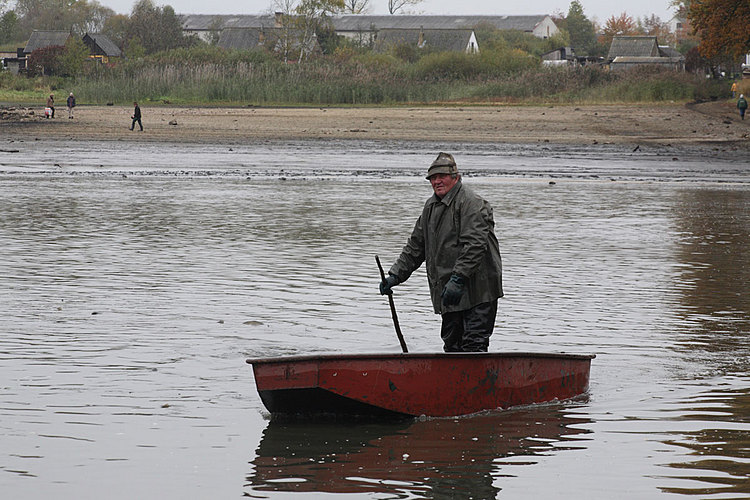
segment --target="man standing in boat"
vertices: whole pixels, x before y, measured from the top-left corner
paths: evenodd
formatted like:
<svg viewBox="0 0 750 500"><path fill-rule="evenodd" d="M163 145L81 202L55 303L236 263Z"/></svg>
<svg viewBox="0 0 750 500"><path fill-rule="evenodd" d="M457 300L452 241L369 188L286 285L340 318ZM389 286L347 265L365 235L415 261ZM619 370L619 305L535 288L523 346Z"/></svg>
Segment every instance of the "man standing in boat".
<svg viewBox="0 0 750 500"><path fill-rule="evenodd" d="M487 352L495 321L498 299L503 296L501 258L497 239L495 235L492 208L489 203L463 184L453 156L447 153L440 153L428 170L427 177L435 193L427 201L401 254L380 285L380 294L391 294L393 287L405 281L425 262L431 297L435 312L442 315L441 335L445 352Z"/></svg>

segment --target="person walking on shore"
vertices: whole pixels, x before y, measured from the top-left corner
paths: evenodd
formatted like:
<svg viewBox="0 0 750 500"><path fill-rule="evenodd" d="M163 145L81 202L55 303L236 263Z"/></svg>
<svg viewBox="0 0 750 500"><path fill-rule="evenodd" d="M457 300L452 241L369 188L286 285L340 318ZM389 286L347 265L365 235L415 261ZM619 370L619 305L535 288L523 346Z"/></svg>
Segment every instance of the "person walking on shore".
<svg viewBox="0 0 750 500"><path fill-rule="evenodd" d="M748 107L748 103L743 94L740 94L740 96L737 103L737 108L739 109L739 113L742 120L744 120L745 113Z"/></svg>
<svg viewBox="0 0 750 500"><path fill-rule="evenodd" d="M69 119L73 119L74 118L73 113L73 109L76 105L74 94L71 92L68 97L67 99L67 103L68 115Z"/></svg>
<svg viewBox="0 0 750 500"><path fill-rule="evenodd" d="M54 95L50 94L47 100L46 107L50 109L50 114L46 117L49 118L54 118L55 109L54 106Z"/></svg>
<svg viewBox="0 0 750 500"><path fill-rule="evenodd" d="M731 87L732 98L735 98L736 96L737 87L737 83L735 82L734 81Z"/></svg>
<svg viewBox="0 0 750 500"><path fill-rule="evenodd" d="M434 312L442 315L441 334L444 352L486 352L494 326L499 298L503 296L501 255L494 229L493 211L491 205L467 186L463 185L453 156L447 153L440 153L427 170L427 176L434 193L427 201L402 252L380 285L380 294L390 295L393 287L407 280L415 270L425 263Z"/></svg>
<svg viewBox="0 0 750 500"><path fill-rule="evenodd" d="M130 129L131 131L134 130L135 125L137 122L140 128L140 131L143 131L143 126L141 120L141 111L138 103L134 101L133 103L134 107L134 111L132 117L132 123Z"/></svg>

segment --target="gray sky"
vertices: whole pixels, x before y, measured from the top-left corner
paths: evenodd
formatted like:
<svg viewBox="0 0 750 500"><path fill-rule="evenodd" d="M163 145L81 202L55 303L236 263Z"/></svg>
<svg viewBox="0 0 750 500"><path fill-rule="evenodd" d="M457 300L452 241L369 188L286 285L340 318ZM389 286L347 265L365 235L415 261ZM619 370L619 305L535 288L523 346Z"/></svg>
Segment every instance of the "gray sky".
<svg viewBox="0 0 750 500"><path fill-rule="evenodd" d="M529 3L491 0L426 0L411 9L410 13L441 15L442 14L461 15L521 15L552 14L558 12L567 13L571 0L535 0ZM602 25L609 17L625 12L634 18L645 17L655 14L667 22L673 15L673 9L670 9L668 0L630 0L626 2L613 0L579 0L584 8L584 12L590 20L596 18ZM207 2L203 0L153 0L156 5L171 5L178 14L257 14L271 11L271 0L225 0L218 2ZM119 13L129 14L136 0L98 0L101 4L111 8ZM371 0L370 14L387 14L387 0Z"/></svg>

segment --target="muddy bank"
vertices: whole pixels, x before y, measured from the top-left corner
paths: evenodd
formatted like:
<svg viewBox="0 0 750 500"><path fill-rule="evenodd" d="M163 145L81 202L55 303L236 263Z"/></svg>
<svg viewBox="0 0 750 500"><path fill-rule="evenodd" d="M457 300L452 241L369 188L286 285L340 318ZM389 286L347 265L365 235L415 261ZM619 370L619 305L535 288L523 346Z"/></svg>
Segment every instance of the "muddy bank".
<svg viewBox="0 0 750 500"><path fill-rule="evenodd" d="M249 140L278 139L358 139L382 141L410 140L487 143L629 144L716 146L750 150L750 120L740 121L731 101L696 104L577 106L519 106L376 108L276 108L142 107L145 132L130 131L132 107L82 106L76 107L74 120L68 119L66 108L58 107L55 119L44 119L42 107L5 107L0 110L0 130L7 141L46 139L141 141L234 144Z"/></svg>

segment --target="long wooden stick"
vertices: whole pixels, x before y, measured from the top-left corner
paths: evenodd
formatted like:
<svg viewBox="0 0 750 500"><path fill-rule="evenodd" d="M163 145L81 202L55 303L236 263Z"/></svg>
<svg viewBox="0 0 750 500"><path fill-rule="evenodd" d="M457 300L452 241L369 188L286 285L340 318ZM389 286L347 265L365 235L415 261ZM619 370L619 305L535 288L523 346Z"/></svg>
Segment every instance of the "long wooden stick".
<svg viewBox="0 0 750 500"><path fill-rule="evenodd" d="M389 302L393 320L396 333L402 349L403 353L408 353L407 345L406 344L400 328L392 293L388 294ZM379 258L376 254L375 258L380 272L381 280L385 281L385 274Z"/></svg>

